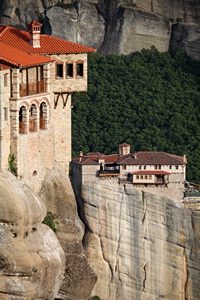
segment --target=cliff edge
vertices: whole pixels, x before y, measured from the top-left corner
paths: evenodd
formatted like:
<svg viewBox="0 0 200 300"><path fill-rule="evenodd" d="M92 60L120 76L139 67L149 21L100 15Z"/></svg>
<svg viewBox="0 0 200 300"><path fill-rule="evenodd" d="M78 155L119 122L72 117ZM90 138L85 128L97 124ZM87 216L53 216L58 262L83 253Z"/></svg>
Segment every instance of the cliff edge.
<svg viewBox="0 0 200 300"><path fill-rule="evenodd" d="M87 229L84 239L84 244L90 264L95 271L98 277L93 293L106 300L150 299L148 300L163 299L177 300L179 299L196 300L200 299L199 283L200 273L199 229L200 223L200 215L187 208L179 201L127 186L108 181L102 182L84 184L82 191L84 219Z"/></svg>

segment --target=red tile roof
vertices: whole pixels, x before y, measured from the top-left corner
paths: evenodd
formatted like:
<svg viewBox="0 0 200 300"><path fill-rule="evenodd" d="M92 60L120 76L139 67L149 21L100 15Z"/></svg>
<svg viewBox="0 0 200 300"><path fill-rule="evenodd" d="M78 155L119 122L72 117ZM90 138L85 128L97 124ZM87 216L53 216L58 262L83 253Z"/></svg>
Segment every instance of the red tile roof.
<svg viewBox="0 0 200 300"><path fill-rule="evenodd" d="M169 175L172 173L161 170L139 170L141 171L136 171L132 172L132 174L137 175Z"/></svg>
<svg viewBox="0 0 200 300"><path fill-rule="evenodd" d="M0 41L8 45L13 46L18 49L25 52L35 54L64 54L90 53L95 52L95 49L76 43L72 42L53 36L41 34L40 39L41 48L33 48L30 43L31 39L31 35L29 32L17 29L13 27L7 26L0 26Z"/></svg>
<svg viewBox="0 0 200 300"><path fill-rule="evenodd" d="M84 155L85 158L89 158L90 160L96 162L97 164L99 159L104 159L106 164L130 165L183 165L185 164L184 159L182 156L178 156L171 154L163 152L138 152L134 154L122 155L116 154L106 155L99 153L91 153Z"/></svg>
<svg viewBox="0 0 200 300"><path fill-rule="evenodd" d="M184 160L182 156L178 156L164 152L137 152L136 154L132 154L124 156L125 157L122 156L118 161L119 164L130 165L183 165L185 164Z"/></svg>
<svg viewBox="0 0 200 300"><path fill-rule="evenodd" d="M0 60L6 63L19 67L26 67L34 65L44 64L50 62L52 62L55 61L50 58L45 56L41 56L33 54L29 54L15 48L4 43L3 44L0 40Z"/></svg>

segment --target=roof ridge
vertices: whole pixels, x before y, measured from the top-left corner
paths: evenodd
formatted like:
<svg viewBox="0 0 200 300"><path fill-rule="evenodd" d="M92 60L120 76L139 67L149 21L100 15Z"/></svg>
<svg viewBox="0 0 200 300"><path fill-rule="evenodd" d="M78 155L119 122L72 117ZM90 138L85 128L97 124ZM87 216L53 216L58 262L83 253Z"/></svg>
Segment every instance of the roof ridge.
<svg viewBox="0 0 200 300"><path fill-rule="evenodd" d="M0 32L0 37L11 27L8 25L3 25L1 25L6 27Z"/></svg>

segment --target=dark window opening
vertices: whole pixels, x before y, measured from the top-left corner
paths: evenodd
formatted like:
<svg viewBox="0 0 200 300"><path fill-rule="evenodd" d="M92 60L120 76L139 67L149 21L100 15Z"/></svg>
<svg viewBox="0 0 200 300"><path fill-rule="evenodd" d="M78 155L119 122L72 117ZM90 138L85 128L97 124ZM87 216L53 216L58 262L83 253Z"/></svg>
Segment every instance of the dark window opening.
<svg viewBox="0 0 200 300"><path fill-rule="evenodd" d="M37 131L37 108L35 104L32 104L30 109L29 112L30 113L29 118L29 130L30 132L34 132Z"/></svg>
<svg viewBox="0 0 200 300"><path fill-rule="evenodd" d="M42 102L40 106L40 129L47 129L47 106L45 102Z"/></svg>
<svg viewBox="0 0 200 300"><path fill-rule="evenodd" d="M19 111L19 133L23 134L26 133L27 133L27 111L25 107L23 106L22 106Z"/></svg>
<svg viewBox="0 0 200 300"><path fill-rule="evenodd" d="M69 77L71 77L72 79L73 75L73 63L67 63L66 68L66 72L67 72L66 76Z"/></svg>
<svg viewBox="0 0 200 300"><path fill-rule="evenodd" d="M77 63L77 76L79 77L83 77L83 63Z"/></svg>
<svg viewBox="0 0 200 300"><path fill-rule="evenodd" d="M61 63L57 63L56 66L56 78L59 79L63 78L63 64Z"/></svg>

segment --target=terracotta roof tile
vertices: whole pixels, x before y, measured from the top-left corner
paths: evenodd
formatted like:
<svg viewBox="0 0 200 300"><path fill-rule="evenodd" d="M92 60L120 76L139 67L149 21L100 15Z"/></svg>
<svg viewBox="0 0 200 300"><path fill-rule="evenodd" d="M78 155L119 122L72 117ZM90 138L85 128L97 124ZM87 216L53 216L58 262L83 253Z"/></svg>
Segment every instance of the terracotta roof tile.
<svg viewBox="0 0 200 300"><path fill-rule="evenodd" d="M50 62L54 61L48 57L44 56L41 56L33 54L29 54L15 48L4 43L3 44L0 40L0 60L2 61L18 67L22 67L43 64Z"/></svg>
<svg viewBox="0 0 200 300"><path fill-rule="evenodd" d="M41 46L40 48L33 48L30 43L31 39L31 35L29 32L17 29L13 27L7 26L2 29L2 27L0 27L1 32L0 35L0 41L7 44L11 46L15 45L15 47L19 49L28 53L43 54L59 54L78 53L90 53L95 52L95 49L76 43L72 42L53 36L42 34L41 34L40 38L41 38L40 42Z"/></svg>

